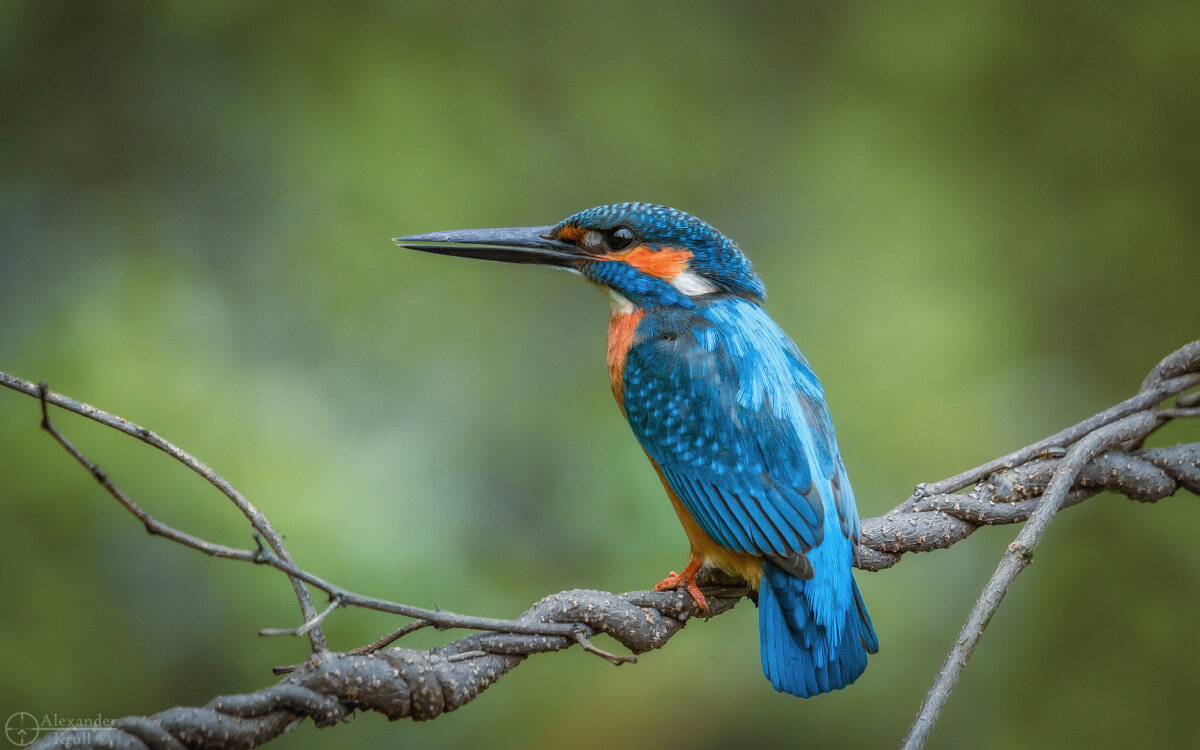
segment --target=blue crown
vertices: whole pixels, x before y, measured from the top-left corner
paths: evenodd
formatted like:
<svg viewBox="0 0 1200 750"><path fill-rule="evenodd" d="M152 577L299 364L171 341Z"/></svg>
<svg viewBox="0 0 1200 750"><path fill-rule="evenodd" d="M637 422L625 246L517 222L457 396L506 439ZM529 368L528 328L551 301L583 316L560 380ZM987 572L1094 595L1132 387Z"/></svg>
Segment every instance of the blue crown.
<svg viewBox="0 0 1200 750"><path fill-rule="evenodd" d="M662 205L636 202L627 202L600 206L577 213L557 224L555 232L566 226L602 231L623 225L631 229L641 244L657 247L677 247L687 249L693 256L689 263L689 270L706 278L728 292L758 301L765 299L766 293L763 283L754 272L749 261L734 242L707 223L683 211Z"/></svg>

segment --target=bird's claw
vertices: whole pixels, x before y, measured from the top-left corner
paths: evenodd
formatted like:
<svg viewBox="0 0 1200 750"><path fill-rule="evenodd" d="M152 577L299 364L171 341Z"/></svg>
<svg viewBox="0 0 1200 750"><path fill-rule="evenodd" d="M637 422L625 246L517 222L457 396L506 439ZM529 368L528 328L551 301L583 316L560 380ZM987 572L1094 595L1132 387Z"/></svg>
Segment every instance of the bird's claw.
<svg viewBox="0 0 1200 750"><path fill-rule="evenodd" d="M654 591L662 591L685 588L692 597L698 607L706 612L710 609L707 600L696 582L696 575L703 566L703 561L693 556L682 573L672 571L669 576L655 585Z"/></svg>

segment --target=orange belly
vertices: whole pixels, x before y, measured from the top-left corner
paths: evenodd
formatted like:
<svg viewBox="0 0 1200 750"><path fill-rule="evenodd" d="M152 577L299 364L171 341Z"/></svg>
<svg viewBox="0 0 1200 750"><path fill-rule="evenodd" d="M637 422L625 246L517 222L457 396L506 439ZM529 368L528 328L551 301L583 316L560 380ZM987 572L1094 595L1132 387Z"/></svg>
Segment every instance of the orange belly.
<svg viewBox="0 0 1200 750"><path fill-rule="evenodd" d="M733 575L737 575L746 580L753 589L758 588L762 573L762 559L758 556L740 552L723 547L716 542L703 530L680 500L675 492L665 478L657 462L650 458L651 463L658 474L689 540L692 554L705 562Z"/></svg>

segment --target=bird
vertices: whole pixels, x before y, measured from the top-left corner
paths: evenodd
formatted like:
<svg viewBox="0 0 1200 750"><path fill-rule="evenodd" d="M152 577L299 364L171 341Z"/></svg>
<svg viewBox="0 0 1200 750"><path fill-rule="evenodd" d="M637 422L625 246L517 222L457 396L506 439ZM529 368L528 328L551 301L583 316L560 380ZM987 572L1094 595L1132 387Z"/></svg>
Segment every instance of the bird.
<svg viewBox="0 0 1200 750"><path fill-rule="evenodd" d="M742 578L757 595L761 665L775 690L806 698L846 687L860 676L880 644L852 572L854 545L859 536L859 519L822 386L802 352L764 310L765 286L738 245L708 223L681 210L651 203L627 202L603 205L576 213L554 225L436 232L395 238L400 247L429 253L502 262L546 265L582 276L612 296L606 355L611 387L619 407L663 485L690 544L689 562L655 586L658 591L684 588L702 611L709 608L696 578L707 565Z"/></svg>

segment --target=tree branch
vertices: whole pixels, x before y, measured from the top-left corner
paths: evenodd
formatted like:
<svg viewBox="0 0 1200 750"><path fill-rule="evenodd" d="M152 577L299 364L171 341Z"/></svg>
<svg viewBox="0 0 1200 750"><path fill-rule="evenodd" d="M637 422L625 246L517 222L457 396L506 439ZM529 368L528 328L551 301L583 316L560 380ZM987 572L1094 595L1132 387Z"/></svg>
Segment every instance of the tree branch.
<svg viewBox="0 0 1200 750"><path fill-rule="evenodd" d="M1140 444L1149 433L1165 422L1160 422L1156 410L1167 378L1189 382L1190 378L1186 373L1200 369L1200 342L1193 342L1161 361L1144 380L1139 396L1123 403L1127 404L1141 397L1157 397L1149 408L1103 424L1082 435L1067 452L1042 493L1042 498L1013 543L1009 545L993 575L985 587L939 671L902 745L905 750L918 750L923 747L971 654L1014 580L1032 562L1032 554L1057 512L1065 503L1069 492L1079 479L1085 465L1106 449L1120 443ZM1105 413L1120 414L1120 406Z"/></svg>
<svg viewBox="0 0 1200 750"><path fill-rule="evenodd" d="M544 598L516 620L473 617L419 608L357 594L298 568L267 518L220 476L186 452L137 424L1 372L0 384L41 399L43 427L153 534L218 557L268 565L287 574L296 592L304 620L297 628L263 630L264 635L309 635L314 651L304 664L278 669L289 673L275 685L251 694L217 697L201 708L174 708L151 716L120 718L107 727L64 730L42 738L37 747L255 747L311 718L319 726L330 726L356 710L376 710L391 718L429 719L465 705L529 655L579 646L616 664L637 659L600 650L589 639L606 632L634 654L660 647L699 612L687 592L632 592L619 595L577 589ZM1136 396L1057 434L939 483L919 486L912 496L881 517L864 519L855 564L865 570L882 570L895 564L903 553L948 548L983 525L1029 521L1006 552L940 672L905 743L909 747L921 747L970 654L1007 589L1025 566L1055 513L1107 489L1149 503L1185 488L1200 495L1200 443L1141 449L1144 438L1170 420L1200 416L1200 394L1181 395L1172 408L1155 411L1155 406L1200 384L1200 340L1182 348L1154 367ZM91 462L49 421L48 403L75 412L137 438L172 456L224 493L252 523L257 549L237 549L206 541L158 521L120 490L101 469ZM414 621L376 642L347 653L328 652L319 624L335 610L350 605L411 617ZM484 630L428 651L384 647L409 632L428 626ZM748 591L737 581L711 574L703 583L714 615L730 610ZM306 586L312 586L330 595L330 606L318 613ZM954 494L974 483L972 492Z"/></svg>
<svg viewBox="0 0 1200 750"><path fill-rule="evenodd" d="M220 491L245 515L258 535L265 539L273 551L283 560L290 561L291 557L282 538L270 523L266 516L225 479L195 457L149 430L123 418L63 395L50 392L43 382L36 385L0 371L0 384L31 396L39 398L42 402L43 427L49 431L45 402L50 403L105 425L136 438L176 459ZM317 613L310 594L301 581L293 577L291 581L306 621L314 618ZM96 467L88 462L59 435L51 432L60 443L89 469L93 475L103 483ZM328 650L325 638L319 627L308 633L314 652ZM208 554L220 555L214 550L200 549ZM152 534L159 533L147 526L147 531Z"/></svg>
<svg viewBox="0 0 1200 750"><path fill-rule="evenodd" d="M1031 562L1034 550L1080 475L1085 464L1107 447L1123 441L1139 439L1155 424L1153 410L1139 412L1089 433L1073 446L1057 468L1039 503L1030 516L1013 543L1009 545L996 571L985 587L942 666L902 746L908 750L922 748L987 625L1019 573Z"/></svg>

